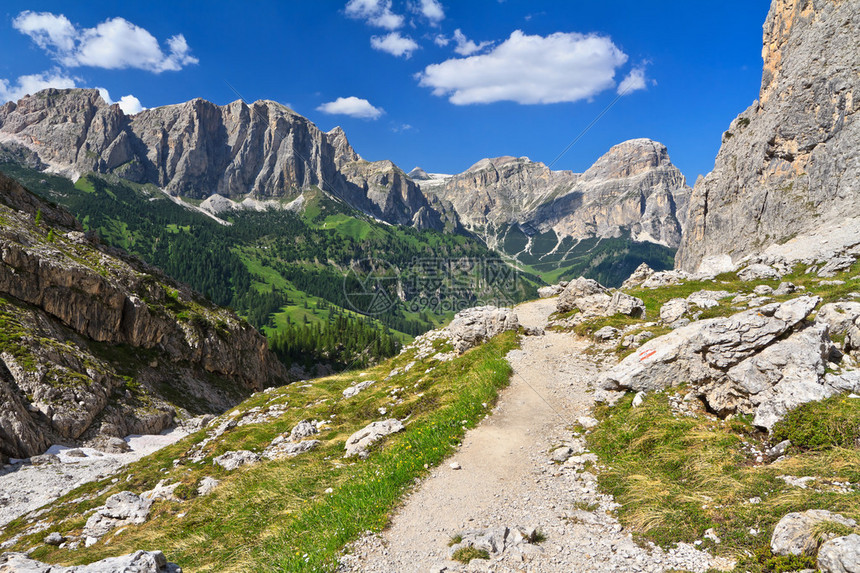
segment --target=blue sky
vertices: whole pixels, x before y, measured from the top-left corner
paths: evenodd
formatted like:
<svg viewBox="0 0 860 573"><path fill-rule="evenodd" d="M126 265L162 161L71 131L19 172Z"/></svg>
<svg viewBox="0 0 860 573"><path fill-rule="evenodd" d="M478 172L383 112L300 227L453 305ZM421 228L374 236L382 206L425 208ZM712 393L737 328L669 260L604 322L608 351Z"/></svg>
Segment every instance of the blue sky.
<svg viewBox="0 0 860 573"><path fill-rule="evenodd" d="M712 168L721 137L731 120L757 97L761 76L761 32L770 2L763 0L696 2L481 0L314 0L248 3L224 2L21 2L7 0L0 16L0 100L43 85L101 87L128 108L155 107L200 97L222 104L238 99L234 89L247 100L270 99L287 104L325 130L341 124L355 149L367 160L391 159L407 171L418 164L430 172L459 172L485 156L514 155L550 163L602 112L615 102L596 124L552 166L581 172L615 143L639 136L661 141L691 183Z"/></svg>

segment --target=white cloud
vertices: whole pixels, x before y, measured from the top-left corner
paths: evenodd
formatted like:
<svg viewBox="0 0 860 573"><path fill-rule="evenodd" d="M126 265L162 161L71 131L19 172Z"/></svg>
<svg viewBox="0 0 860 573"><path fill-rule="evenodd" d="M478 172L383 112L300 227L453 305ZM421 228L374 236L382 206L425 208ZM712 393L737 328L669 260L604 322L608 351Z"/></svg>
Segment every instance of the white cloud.
<svg viewBox="0 0 860 573"><path fill-rule="evenodd" d="M345 11L348 17L365 20L370 25L383 28L390 30L395 30L401 27L404 22L403 16L393 13L391 9L392 5L391 0L349 0L345 7Z"/></svg>
<svg viewBox="0 0 860 573"><path fill-rule="evenodd" d="M386 52L398 57L402 56L408 59L415 50L419 49L419 45L409 36L403 36L398 32L392 32L382 37L376 36L371 36L371 45L373 49Z"/></svg>
<svg viewBox="0 0 860 573"><path fill-rule="evenodd" d="M444 47L448 45L449 44L451 40L447 37L441 34L437 34L434 38L434 42L437 46Z"/></svg>
<svg viewBox="0 0 860 573"><path fill-rule="evenodd" d="M88 66L110 69L138 68L156 73L180 70L185 66L198 63L198 59L191 55L189 46L183 35L175 35L167 40L168 52L163 51L157 39L146 30L122 18L109 19L92 28L77 28L64 16L47 12L39 13L26 11L19 14L12 23L16 29L32 38L37 45L44 49L62 64L69 67Z"/></svg>
<svg viewBox="0 0 860 573"><path fill-rule="evenodd" d="M639 67L633 69L618 86L617 93L621 95L625 95L639 90L646 89L645 68Z"/></svg>
<svg viewBox="0 0 860 573"><path fill-rule="evenodd" d="M473 41L468 39L462 32L460 29L456 29L453 36L453 40L457 43L454 49L455 53L465 56L469 56L484 49L492 44L493 42L485 41L478 44Z"/></svg>
<svg viewBox="0 0 860 573"><path fill-rule="evenodd" d="M434 26L438 25L445 17L444 9L438 0L421 0L419 8L421 14Z"/></svg>
<svg viewBox="0 0 860 573"><path fill-rule="evenodd" d="M522 104L542 104L577 101L591 98L603 91L615 87L615 71L629 59L608 37L573 33L556 33L545 37L525 34L517 30L505 41L486 54L454 59L427 66L417 77L421 86L432 88L435 96L447 96L455 105L512 101Z"/></svg>
<svg viewBox="0 0 860 573"><path fill-rule="evenodd" d="M345 115L358 118L375 120L384 114L384 109L373 106L367 99L358 98L354 96L344 98L340 97L334 101L325 103L317 107L317 110L327 114L334 114Z"/></svg>
<svg viewBox="0 0 860 573"><path fill-rule="evenodd" d="M76 87L76 83L74 79L66 75L59 70L55 69L37 74L20 76L13 86L8 80L0 79L0 102L12 101L16 101L29 94L34 94L39 91L49 88L67 89Z"/></svg>
<svg viewBox="0 0 860 573"><path fill-rule="evenodd" d="M121 97L119 101L113 101L110 96L108 90L104 88L99 87L97 88L103 100L110 105L117 103L123 112L128 115L133 115L147 109L141 105L140 99L130 94Z"/></svg>
<svg viewBox="0 0 860 573"><path fill-rule="evenodd" d="M70 51L74 49L77 32L71 22L63 15L58 16L48 12L37 13L30 11L23 11L12 22L15 29L29 36L43 49L55 49L63 51Z"/></svg>

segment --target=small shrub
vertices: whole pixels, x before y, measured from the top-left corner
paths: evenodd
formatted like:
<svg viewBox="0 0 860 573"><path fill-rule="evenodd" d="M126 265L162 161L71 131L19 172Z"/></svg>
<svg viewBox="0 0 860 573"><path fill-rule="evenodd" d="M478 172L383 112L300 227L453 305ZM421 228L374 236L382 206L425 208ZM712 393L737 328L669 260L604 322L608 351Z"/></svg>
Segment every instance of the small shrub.
<svg viewBox="0 0 860 573"><path fill-rule="evenodd" d="M760 573L785 573L809 569L816 570L816 563L813 557L805 555L795 556L797 555L782 556L774 555L768 546L755 551L754 561L754 565L758 565ZM739 563L740 566L745 564Z"/></svg>
<svg viewBox="0 0 860 573"><path fill-rule="evenodd" d="M451 537L448 543L449 548L450 546L456 545L462 542L462 536L458 534Z"/></svg>
<svg viewBox="0 0 860 573"><path fill-rule="evenodd" d="M455 560L467 564L474 559L489 559L489 553L485 550L480 550L473 547L464 547L455 551L451 557Z"/></svg>
<svg viewBox="0 0 860 573"><path fill-rule="evenodd" d="M751 121L747 118L740 118L738 121L738 126L741 127L745 127L749 125Z"/></svg>
<svg viewBox="0 0 860 573"><path fill-rule="evenodd" d="M773 439L777 442L789 439L793 445L803 450L823 450L835 447L855 448L860 446L860 402L843 395L838 395L819 402L812 402L802 405L791 411L774 426Z"/></svg>

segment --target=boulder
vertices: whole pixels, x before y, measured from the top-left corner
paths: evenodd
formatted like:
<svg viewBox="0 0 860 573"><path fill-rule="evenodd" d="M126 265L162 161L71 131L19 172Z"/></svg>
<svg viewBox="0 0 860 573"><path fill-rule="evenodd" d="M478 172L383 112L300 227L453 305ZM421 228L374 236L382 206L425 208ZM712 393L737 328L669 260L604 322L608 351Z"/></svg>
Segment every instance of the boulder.
<svg viewBox="0 0 860 573"><path fill-rule="evenodd" d="M848 527L856 527L856 522L841 515L825 510L810 510L802 512L795 512L785 515L776 525L771 540L771 551L777 555L814 555L821 540L815 531L817 526L825 522L830 522Z"/></svg>
<svg viewBox="0 0 860 573"><path fill-rule="evenodd" d="M822 573L860 573L860 535L856 534L835 538L825 542L818 551L817 564Z"/></svg>
<svg viewBox="0 0 860 573"><path fill-rule="evenodd" d="M62 544L66 539L64 536L57 532L52 532L45 537L44 541L47 545L58 546Z"/></svg>
<svg viewBox="0 0 860 573"><path fill-rule="evenodd" d="M746 282L757 280L774 280L782 277L776 269L768 265L761 263L754 263L741 270L737 273L739 279Z"/></svg>
<svg viewBox="0 0 860 573"><path fill-rule="evenodd" d="M620 331L618 329L611 326L605 326L594 332L593 337L597 340L604 341L608 341L613 339L618 336Z"/></svg>
<svg viewBox="0 0 860 573"><path fill-rule="evenodd" d="M397 419L389 419L382 421L377 421L372 423L351 435L347 440L345 446L346 452L344 457L347 458L357 455L363 459L367 456L367 448L385 436L394 433L402 431L404 428L403 424Z"/></svg>
<svg viewBox="0 0 860 573"><path fill-rule="evenodd" d="M642 300L619 291L610 294L603 286L593 280L580 277L568 285L559 297L557 304L557 311L562 313L577 309L581 312L583 318L601 316L612 316L616 314L621 314L638 317L645 314L645 306Z"/></svg>
<svg viewBox="0 0 860 573"><path fill-rule="evenodd" d="M655 272L650 266L643 262L635 270L624 282L621 287L621 289L629 289L640 285L653 275Z"/></svg>
<svg viewBox="0 0 860 573"><path fill-rule="evenodd" d="M660 310L660 319L664 324L671 325L680 320L689 310L689 305L686 299L680 298L676 298L670 300L663 304Z"/></svg>
<svg viewBox="0 0 860 573"><path fill-rule="evenodd" d="M778 286L773 293L776 296L784 296L795 292L799 289L793 283L789 282L781 282Z"/></svg>
<svg viewBox="0 0 860 573"><path fill-rule="evenodd" d="M123 491L108 497L104 505L96 509L94 514L89 517L83 529L82 536L86 537L100 538L110 531L118 527L145 523L153 502L129 491Z"/></svg>
<svg viewBox="0 0 860 573"><path fill-rule="evenodd" d="M677 270L672 270L668 271L663 271L655 273L642 283L641 287L650 289L661 288L667 286L681 284L685 281L690 279L690 275L683 271Z"/></svg>
<svg viewBox="0 0 860 573"><path fill-rule="evenodd" d="M607 290L595 280L580 277L575 280L571 281L560 295L557 304L556 312L565 313L579 308L577 301L582 298L606 294Z"/></svg>
<svg viewBox="0 0 860 573"><path fill-rule="evenodd" d="M842 256L840 257L836 257L826 262L818 271L817 276L824 278L829 278L834 276L838 273L848 270L853 265L855 258L848 256Z"/></svg>
<svg viewBox="0 0 860 573"><path fill-rule="evenodd" d="M264 450L262 456L269 459L275 460L287 457L294 457L300 454L310 451L318 446L321 442L318 440L304 440L297 442L280 441L282 442L272 444Z"/></svg>
<svg viewBox="0 0 860 573"><path fill-rule="evenodd" d="M548 298L560 295L564 288L559 284L554 285L539 287L538 290L538 296L541 298Z"/></svg>
<svg viewBox="0 0 860 573"><path fill-rule="evenodd" d="M87 565L83 565L67 567L46 564L32 559L22 553L7 553L0 556L0 572L7 573L113 573L123 572L134 573L181 573L181 569L175 564L169 563L161 551L138 551L132 554L104 559Z"/></svg>
<svg viewBox="0 0 860 573"><path fill-rule="evenodd" d="M519 326L518 318L511 308L499 308L492 306L484 306L467 309L458 313L446 328L456 352L462 353L486 341L503 332L510 330L516 330Z"/></svg>
<svg viewBox="0 0 860 573"><path fill-rule="evenodd" d="M709 396L709 405L714 411L721 412L747 411L752 408L755 414L753 424L768 430L791 409L808 402L822 400L836 393L835 389L825 383L826 364L833 348L824 325L813 325L793 333L785 339L765 348L759 353L744 360L728 370L727 375L732 384L721 383L722 388L704 387Z"/></svg>
<svg viewBox="0 0 860 573"><path fill-rule="evenodd" d="M291 431L289 437L290 441L297 442L313 435L318 434L319 430L315 421L301 420Z"/></svg>
<svg viewBox="0 0 860 573"><path fill-rule="evenodd" d="M690 305L694 305L700 308L705 309L711 308L719 305L719 301L732 295L733 294L726 291L719 291L701 290L690 294L686 300Z"/></svg>
<svg viewBox="0 0 860 573"><path fill-rule="evenodd" d="M815 322L828 325L830 334L833 335L846 335L851 328L860 316L860 303L856 302L836 302L822 305L816 315Z"/></svg>
<svg viewBox="0 0 860 573"><path fill-rule="evenodd" d="M343 398L350 398L356 395L365 389L376 383L376 380L366 380L350 386L343 391Z"/></svg>
<svg viewBox="0 0 860 573"><path fill-rule="evenodd" d="M257 463L261 460L261 456L254 452L246 450L241 450L237 451L229 451L213 459L213 464L219 465L229 471L234 470L243 465L251 465Z"/></svg>
<svg viewBox="0 0 860 573"><path fill-rule="evenodd" d="M831 349L825 327L813 325L794 331L821 299L817 297L802 297L783 303L775 303L753 310L741 312L730 317L701 320L679 328L668 334L648 341L637 351L601 375L599 382L604 389L613 390L627 389L639 392L657 391L684 382L690 383L694 390L712 409L722 414L733 412L756 413L757 424L769 428L789 409L806 401L821 399L836 391L824 379L826 359ZM778 340L791 331L788 337Z"/></svg>

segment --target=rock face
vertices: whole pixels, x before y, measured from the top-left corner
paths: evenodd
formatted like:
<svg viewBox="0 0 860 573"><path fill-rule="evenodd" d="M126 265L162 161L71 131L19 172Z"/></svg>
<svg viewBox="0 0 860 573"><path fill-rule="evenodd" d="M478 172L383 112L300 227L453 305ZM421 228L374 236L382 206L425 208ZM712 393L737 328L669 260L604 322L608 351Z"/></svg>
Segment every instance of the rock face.
<svg viewBox="0 0 860 573"><path fill-rule="evenodd" d="M0 453L21 459L43 452L51 443L80 441L101 434L120 437L131 433L158 433L172 424L175 410L163 396L172 395L176 404L199 412L226 409L251 391L286 382L286 372L269 352L264 338L233 314L218 308L152 268L118 250L104 247L82 232L72 216L35 197L12 180L0 174L0 396L4 405L0 412Z"/></svg>
<svg viewBox="0 0 860 573"><path fill-rule="evenodd" d="M860 123L858 119L860 76L860 22L857 0L834 2L826 0L773 0L764 28L763 50L764 68L759 99L733 121L725 135L713 171L696 183L692 194L686 232L676 260L677 267L692 271L711 256L729 255L736 262L746 255L788 241L783 247L794 249L790 240L796 235L821 235L852 227L853 233L846 244L860 243L860 225L843 226L843 222L860 220L860 151L855 143L860 139ZM803 241L802 250L829 248L826 241Z"/></svg>
<svg viewBox="0 0 860 573"><path fill-rule="evenodd" d="M203 200L214 194L233 199L290 199L300 196L302 190L316 186L356 208L391 223L441 229L442 219L411 179L391 162L366 162L350 146L341 128L324 133L308 120L275 101L259 101L249 105L239 100L223 107L198 98L188 102L146 110L128 117L115 105L107 105L96 90L66 90L48 89L0 107L0 142L30 148L50 169L72 177L91 171L116 174L138 183L152 183L172 194Z"/></svg>
<svg viewBox="0 0 860 573"><path fill-rule="evenodd" d="M450 202L466 228L485 238L491 247L495 247L499 239L497 235L506 225L523 225L543 232L552 229L559 238L618 237L627 232L636 240L656 242L675 248L679 245L690 190L679 170L671 163L665 145L646 139L635 139L616 145L582 175L567 171L553 171L542 163L508 156L481 160L463 173L449 178L418 182L424 192Z"/></svg>
<svg viewBox="0 0 860 573"><path fill-rule="evenodd" d="M804 319L821 300L816 297L802 297L782 303L774 303L728 317L697 321L647 342L635 353L601 375L600 382L608 390L626 389L640 392L649 392L688 382L694 392L713 411L722 415L736 412L756 415L752 423L769 430L789 410L803 403L823 399L840 391L838 385L830 384L825 376L827 359L834 350L825 326L808 324Z"/></svg>

